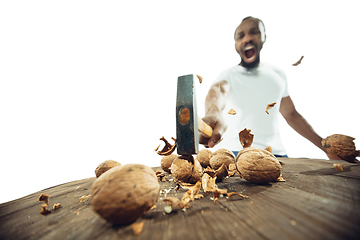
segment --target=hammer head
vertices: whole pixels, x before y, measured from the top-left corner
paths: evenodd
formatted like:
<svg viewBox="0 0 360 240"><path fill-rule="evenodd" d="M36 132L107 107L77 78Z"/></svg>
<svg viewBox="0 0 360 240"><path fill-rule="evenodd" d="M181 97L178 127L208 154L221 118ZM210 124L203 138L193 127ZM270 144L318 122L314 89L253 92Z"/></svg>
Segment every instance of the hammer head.
<svg viewBox="0 0 360 240"><path fill-rule="evenodd" d="M197 154L199 150L198 123L197 116L197 109L195 89L194 77L191 73L191 75L187 75L178 77L177 88L176 115L176 137L177 151L178 155L188 155Z"/></svg>

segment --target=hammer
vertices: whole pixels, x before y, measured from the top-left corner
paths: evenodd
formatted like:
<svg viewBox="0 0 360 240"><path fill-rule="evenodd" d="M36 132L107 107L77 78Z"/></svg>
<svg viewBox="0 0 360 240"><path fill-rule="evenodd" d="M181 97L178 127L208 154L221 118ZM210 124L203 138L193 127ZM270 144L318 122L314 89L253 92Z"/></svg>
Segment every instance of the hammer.
<svg viewBox="0 0 360 240"><path fill-rule="evenodd" d="M199 132L207 138L211 137L213 132L212 128L201 119L197 114L196 94L195 90L194 77L191 73L190 75L178 76L177 89L176 114L176 137L177 151L178 155L188 155L197 154L199 151Z"/></svg>

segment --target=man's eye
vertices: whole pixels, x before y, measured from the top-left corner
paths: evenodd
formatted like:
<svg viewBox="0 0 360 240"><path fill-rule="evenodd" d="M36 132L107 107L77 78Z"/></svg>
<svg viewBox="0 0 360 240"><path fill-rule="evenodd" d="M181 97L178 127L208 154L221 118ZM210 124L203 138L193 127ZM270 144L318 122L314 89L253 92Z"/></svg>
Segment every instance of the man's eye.
<svg viewBox="0 0 360 240"><path fill-rule="evenodd" d="M241 39L245 36L243 35L238 35L237 40L240 39Z"/></svg>

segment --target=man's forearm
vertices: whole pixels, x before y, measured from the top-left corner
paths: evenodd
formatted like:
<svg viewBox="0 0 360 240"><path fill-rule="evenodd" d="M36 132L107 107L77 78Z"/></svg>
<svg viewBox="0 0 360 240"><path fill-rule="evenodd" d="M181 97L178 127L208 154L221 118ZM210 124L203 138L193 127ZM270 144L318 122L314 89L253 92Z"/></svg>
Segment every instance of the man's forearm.
<svg viewBox="0 0 360 240"><path fill-rule="evenodd" d="M224 109L226 105L226 99L228 91L228 83L223 81L216 84L211 87L205 100L205 111L206 115L216 113L221 113Z"/></svg>

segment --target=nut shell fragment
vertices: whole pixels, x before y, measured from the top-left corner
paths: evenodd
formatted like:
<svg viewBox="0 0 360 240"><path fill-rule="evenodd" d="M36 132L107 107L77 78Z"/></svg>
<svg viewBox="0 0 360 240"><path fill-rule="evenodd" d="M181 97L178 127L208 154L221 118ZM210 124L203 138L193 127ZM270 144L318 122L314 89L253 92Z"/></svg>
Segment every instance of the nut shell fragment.
<svg viewBox="0 0 360 240"><path fill-rule="evenodd" d="M251 148L246 148L240 151L237 156L236 163L236 167L240 174L242 178L246 179L248 181L255 183L261 184L273 181L276 181L281 174L281 166L279 162L275 156L271 153L265 150L259 148L253 147L249 147Z"/></svg>
<svg viewBox="0 0 360 240"><path fill-rule="evenodd" d="M165 156L172 154L175 151L176 147L176 139L172 137L171 138L174 142L174 144L172 145L163 137L161 137L160 140L164 141L165 145L162 150L156 152L160 155Z"/></svg>
<svg viewBox="0 0 360 240"><path fill-rule="evenodd" d="M160 187L158 180L154 172L150 167L140 164L127 164L125 165L117 166L107 171L95 180L91 188L91 203L93 210L110 223L117 224L128 224L134 222L152 207L158 201Z"/></svg>
<svg viewBox="0 0 360 240"><path fill-rule="evenodd" d="M331 154L339 157L343 160L354 163L354 162L358 162L356 159L357 156L359 156L360 152L359 150L356 150L355 143L353 142L355 138L348 136L340 134L334 134L330 136L329 136L321 141L322 146Z"/></svg>
<svg viewBox="0 0 360 240"><path fill-rule="evenodd" d="M273 108L275 106L276 102L275 102L268 104L266 107L265 113L266 112L268 114L269 114L268 110Z"/></svg>
<svg viewBox="0 0 360 240"><path fill-rule="evenodd" d="M49 203L48 198L49 200L49 195L47 194L42 193L39 197L38 200L39 202L44 201L47 206Z"/></svg>
<svg viewBox="0 0 360 240"><path fill-rule="evenodd" d="M231 108L228 113L228 114L233 115L237 114L236 113L236 111L232 108Z"/></svg>
<svg viewBox="0 0 360 240"><path fill-rule="evenodd" d="M239 132L239 138L240 142L244 149L245 148L250 147L252 145L254 136L251 132L250 134L251 130L250 129L246 129L247 128L243 129L243 130Z"/></svg>

